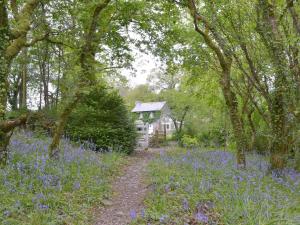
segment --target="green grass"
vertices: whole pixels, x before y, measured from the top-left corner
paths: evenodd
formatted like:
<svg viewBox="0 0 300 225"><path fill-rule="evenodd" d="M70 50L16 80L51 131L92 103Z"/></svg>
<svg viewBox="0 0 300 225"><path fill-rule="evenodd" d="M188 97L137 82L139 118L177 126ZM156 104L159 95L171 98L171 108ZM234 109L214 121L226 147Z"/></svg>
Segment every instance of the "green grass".
<svg viewBox="0 0 300 225"><path fill-rule="evenodd" d="M152 191L145 200L145 212L143 216L138 212L139 216L131 223L136 225L151 224L217 224L240 225L293 225L300 224L300 174L292 170L286 170L280 175L273 174L268 172L268 164L263 157L256 155L249 155L247 158L247 170L240 170L236 169L235 158L231 152L204 150L195 150L189 151L182 149L177 149L169 153L162 154L149 165L149 175L148 180L152 187Z"/></svg>
<svg viewBox="0 0 300 225"><path fill-rule="evenodd" d="M1 198L0 211L0 224L13 224L17 225L24 224L33 225L56 224L88 224L92 222L92 209L95 205L99 205L103 199L108 198L111 193L110 180L118 173L121 166L127 159L120 154L114 153L100 154L71 144L67 141L62 141L62 153L59 161L53 161L48 158L47 153L48 139L41 140L24 134L14 137L10 146L11 150L10 160L8 164L4 169L0 169L0 194Z"/></svg>

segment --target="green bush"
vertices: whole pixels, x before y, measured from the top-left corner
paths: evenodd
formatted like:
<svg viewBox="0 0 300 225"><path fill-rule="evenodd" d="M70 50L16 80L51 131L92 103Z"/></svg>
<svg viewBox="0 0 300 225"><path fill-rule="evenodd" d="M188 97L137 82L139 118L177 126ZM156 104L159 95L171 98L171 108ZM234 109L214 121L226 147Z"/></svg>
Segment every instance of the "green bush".
<svg viewBox="0 0 300 225"><path fill-rule="evenodd" d="M225 145L226 137L226 132L224 129L220 128L215 128L208 131L200 133L198 136L198 140L203 146L208 147L220 147Z"/></svg>
<svg viewBox="0 0 300 225"><path fill-rule="evenodd" d="M66 133L72 140L84 142L92 142L95 146L95 150L102 151L120 151L128 154L132 152L135 146L136 140L136 135L134 123L130 117L123 100L117 92L107 88L101 87L97 87L87 94L72 113L68 122L66 129Z"/></svg>
<svg viewBox="0 0 300 225"><path fill-rule="evenodd" d="M186 147L194 147L198 146L199 143L198 142L197 138L184 134L181 139L182 145Z"/></svg>
<svg viewBox="0 0 300 225"><path fill-rule="evenodd" d="M270 140L268 136L258 133L254 138L253 144L252 147L253 150L260 154L265 154L269 152L270 148Z"/></svg>

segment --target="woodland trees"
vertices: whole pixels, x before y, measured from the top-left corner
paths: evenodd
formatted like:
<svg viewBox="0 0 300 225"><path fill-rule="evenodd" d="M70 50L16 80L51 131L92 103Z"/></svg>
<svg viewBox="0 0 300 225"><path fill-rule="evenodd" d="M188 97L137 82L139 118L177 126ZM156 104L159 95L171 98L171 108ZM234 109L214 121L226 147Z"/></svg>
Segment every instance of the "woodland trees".
<svg viewBox="0 0 300 225"><path fill-rule="evenodd" d="M33 113L29 108L47 112L54 111L59 115L54 127L52 143L50 147L50 155L55 158L59 151L59 140L64 131L68 118L79 103L89 95L99 83L112 86L113 74L119 74L119 68L130 67L132 59L130 44L134 44L142 51L151 51L154 55L159 57L165 67L149 79L152 88L156 88L156 94L147 86L141 86L124 95L129 105L133 105L137 95L142 100L168 100L174 107L174 120L182 120L187 117L201 126L201 119L196 119L195 111L202 107L204 98L208 106L207 112L214 107L219 111L223 110L216 120L230 120L233 138L237 152L237 162L240 168L246 166L245 153L253 149L264 149L271 152L270 159L272 168L282 169L286 166L288 158L292 158L299 154L300 86L299 46L300 26L299 20L300 8L298 1L293 0L279 1L259 0L255 1L237 0L212 1L208 0L160 0L154 1L98 0L92 1L70 0L27 0L17 1L0 0L0 117L0 162L4 165L7 157L7 144L14 128L25 123ZM211 105L210 99L216 99L217 106ZM202 104L197 104L197 98ZM182 125L177 128L181 131Z"/></svg>
<svg viewBox="0 0 300 225"><path fill-rule="evenodd" d="M154 15L148 17L158 29L147 29L148 34L155 37L150 46L154 53L160 56L168 64L174 64L181 67L193 76L201 76L205 73L213 74L219 78L219 86L222 91L231 122L234 139L236 143L238 164L245 168L245 152L253 149L258 142L263 139L267 140L265 146L271 153L270 160L272 168L282 168L286 166L288 157L293 157L294 153L299 151L299 140L298 136L299 122L299 101L298 97L299 89L298 83L299 37L298 29L299 5L296 1L285 1L281 2L264 0L252 2L244 1L227 1L168 0L164 1L153 1L149 5ZM157 13L158 8L162 10Z"/></svg>
<svg viewBox="0 0 300 225"><path fill-rule="evenodd" d="M11 119L10 113L18 109L25 109L28 103L34 108L45 111L53 110L60 114L59 118L54 127L53 138L49 154L53 157L57 157L59 140L63 132L68 117L82 97L90 92L97 83L108 84L105 75L116 68L128 67L131 59L127 45L127 39L125 29L131 15L137 5L127 4L122 1L96 1L87 2L83 1L30 1L5 1L0 1L1 53L1 125L0 154L1 164L5 164L7 157L7 145L13 130L17 126L26 123L27 119L31 117L34 112L30 111L19 117L15 116Z"/></svg>
<svg viewBox="0 0 300 225"><path fill-rule="evenodd" d="M0 124L0 164L5 164L7 156L7 145L11 136L10 132L17 126L25 122L26 118L24 116L16 120L11 121L7 121L5 116L6 112L8 97L9 87L8 78L12 61L20 52L23 48L32 45L45 36L33 36L28 42L27 35L31 28L31 18L40 1L34 0L27 0L20 9L15 1L11 1L10 6L11 10L8 13L8 2L5 0L0 0L0 41L1 44L0 51L0 115L1 119ZM10 12L12 16L8 16Z"/></svg>

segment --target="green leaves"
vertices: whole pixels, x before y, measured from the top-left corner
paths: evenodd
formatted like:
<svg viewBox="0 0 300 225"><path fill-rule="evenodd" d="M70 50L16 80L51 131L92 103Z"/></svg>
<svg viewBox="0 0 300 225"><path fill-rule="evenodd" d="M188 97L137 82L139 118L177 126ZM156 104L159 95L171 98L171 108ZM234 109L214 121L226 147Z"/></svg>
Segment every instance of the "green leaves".
<svg viewBox="0 0 300 225"><path fill-rule="evenodd" d="M88 94L84 96L81 102L71 115L66 130L67 134L74 140L79 141L90 141L96 145L96 150L105 151L109 150L118 151L126 153L130 153L134 150L136 133L135 132L135 127L131 119L122 99L116 91L106 88L102 86L97 86L90 90Z"/></svg>

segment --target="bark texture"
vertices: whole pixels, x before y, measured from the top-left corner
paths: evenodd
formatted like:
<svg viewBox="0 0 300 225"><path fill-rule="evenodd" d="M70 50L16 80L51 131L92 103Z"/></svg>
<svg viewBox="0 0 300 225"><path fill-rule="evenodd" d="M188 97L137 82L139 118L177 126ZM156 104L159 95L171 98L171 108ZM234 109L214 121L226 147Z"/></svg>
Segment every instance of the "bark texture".
<svg viewBox="0 0 300 225"><path fill-rule="evenodd" d="M260 0L258 6L258 30L260 35L264 41L264 43L268 50L275 70L274 85L274 89L272 95L272 105L270 110L273 135L271 150L271 156L270 161L272 169L282 169L286 166L287 160L287 154L289 150L287 138L287 97L290 90L288 90L289 85L287 79L289 73L287 61L287 57L285 53L284 41L279 27L278 20L275 14L275 3L265 0Z"/></svg>
<svg viewBox="0 0 300 225"><path fill-rule="evenodd" d="M27 44L27 34L30 30L31 17L34 12L40 1L36 0L26 0L20 12L15 11L17 10L16 6L13 6L14 22L14 28L10 30L9 20L7 10L7 6L8 4L6 0L0 0L0 68L0 135L0 162L3 166L7 159L7 146L9 142L12 130L17 126L21 125L20 121L23 121L21 117L13 122L5 120L6 106L7 101L8 97L8 80L9 70L11 62L20 52ZM7 130L5 124L9 125L7 126L14 125L10 128L13 128Z"/></svg>
<svg viewBox="0 0 300 225"><path fill-rule="evenodd" d="M206 43L216 55L218 59L222 72L220 75L220 85L222 89L223 95L228 109L236 143L237 153L237 163L239 168L245 168L246 164L245 151L247 150L248 146L246 137L241 118L239 114L238 106L238 102L236 94L232 89L231 84L231 71L232 59L233 55L229 48L227 47L226 42L216 30L213 26L205 17L198 13L196 5L194 0L188 0L188 7L192 16L194 19L195 30L201 35ZM199 24L203 26L205 30L200 28Z"/></svg>
<svg viewBox="0 0 300 225"><path fill-rule="evenodd" d="M59 145L60 139L63 133L68 118L77 104L81 99L85 89L92 87L96 83L95 70L94 66L95 62L95 55L97 43L96 34L97 27L99 22L101 12L107 7L111 0L106 0L101 3L97 4L94 9L90 24L88 28L85 36L85 40L84 44L81 49L80 55L79 62L81 69L80 79L79 84L73 99L72 99L68 105L64 108L56 127L53 140L49 148L49 155L53 158L58 157L59 153Z"/></svg>
<svg viewBox="0 0 300 225"><path fill-rule="evenodd" d="M22 116L19 118L14 120L10 120L2 121L0 123L0 167L5 166L7 161L8 155L8 151L7 147L9 143L10 138L14 129L14 128L26 123L27 119L27 115L23 116Z"/></svg>

